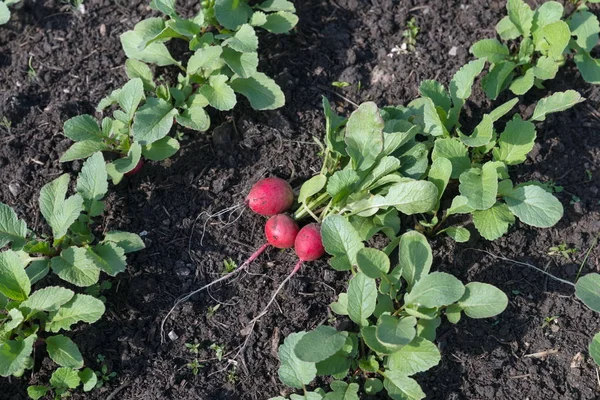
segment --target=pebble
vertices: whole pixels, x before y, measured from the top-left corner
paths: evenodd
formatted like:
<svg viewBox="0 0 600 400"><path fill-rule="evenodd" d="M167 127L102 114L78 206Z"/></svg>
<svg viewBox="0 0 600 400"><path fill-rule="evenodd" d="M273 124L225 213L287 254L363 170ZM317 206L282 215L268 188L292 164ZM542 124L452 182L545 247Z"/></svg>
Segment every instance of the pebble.
<svg viewBox="0 0 600 400"><path fill-rule="evenodd" d="M16 197L18 197L18 196L21 191L21 187L19 183L15 182L9 184L9 190L12 195Z"/></svg>
<svg viewBox="0 0 600 400"><path fill-rule="evenodd" d="M448 53L448 55L452 56L456 56L457 54L458 48L455 46L453 46Z"/></svg>

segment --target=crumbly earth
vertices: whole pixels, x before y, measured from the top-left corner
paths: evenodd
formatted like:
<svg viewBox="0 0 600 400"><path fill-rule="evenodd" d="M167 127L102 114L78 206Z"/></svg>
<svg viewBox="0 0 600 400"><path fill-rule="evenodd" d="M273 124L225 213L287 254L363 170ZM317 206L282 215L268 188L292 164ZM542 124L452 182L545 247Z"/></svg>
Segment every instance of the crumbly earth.
<svg viewBox="0 0 600 400"><path fill-rule="evenodd" d="M292 252L270 250L237 280L196 296L175 311L165 327L178 338L160 344L160 323L177 297L219 276L226 258L240 262L263 242L262 219L247 211L209 220L206 215L242 203L251 183L268 174L288 179L296 188L321 167L313 137L323 137L322 94L328 96L342 113L353 110L350 102L376 101L379 105L403 104L415 98L420 80L435 78L446 84L456 69L470 59L467 48L478 39L495 35L493 28L504 12L504 1L430 2L381 0L296 0L301 24L288 36L261 35L261 69L276 79L287 95L287 106L275 112L253 112L243 100L232 113L211 113L214 129L207 134L188 133L180 152L169 161L147 164L141 173L113 188L104 217L98 221L98 231L112 228L145 233L146 250L130 257L128 271L112 279L113 288L106 292L107 314L96 325L78 327L72 334L91 369L102 368L96 357L103 354L107 369L116 373L103 387L88 394L75 392L74 399L104 399L113 392L113 399L263 399L290 391L277 380L277 346L292 332L311 329L332 317L327 306L343 288L345 275L333 271L322 261L307 264L278 297L277 303L256 327L236 365L228 362L245 340L240 332L262 308L295 261ZM442 238L434 241L435 266L466 281L475 280L494 284L509 294L509 309L494 320L462 320L458 325L443 324L437 332L443 357L439 366L417 377L430 399L598 399L597 372L586 347L594 333L600 330L600 318L575 299L572 287L556 282L526 267L499 260L481 251L533 264L567 280L575 280L580 265L600 229L600 135L600 89L585 83L571 65L546 87L525 96L524 104L532 104L550 91L577 88L589 101L538 124L538 142L527 162L512 172L522 181L533 179L552 181L565 188L558 196L566 210L564 218L552 229L535 229L518 224L504 237L492 243L474 236L468 244L456 244ZM0 26L0 114L13 124L0 127L0 201L15 207L31 228L44 230L36 201L40 187L63 172L77 172L82 164L57 162L70 143L60 132L65 119L83 113L93 113L98 100L125 82L119 35L150 14L146 1L85 0L86 13L80 16L60 1L26 1L7 25ZM20 379L0 379L4 399L26 399L26 385L47 382L52 361L38 357L35 372ZM401 47L407 21L413 17L420 28L415 53L401 54L392 50ZM477 90L466 119L475 118L494 106ZM184 345L195 342L201 343L198 359L204 366L195 376L187 366L195 357ZM599 271L600 245L591 251L583 272ZM549 248L564 243L579 251L566 257L548 254ZM216 359L212 343L225 348L222 362ZM198 5L188 0L180 9L190 12ZM352 84L341 90L330 85L337 80ZM525 116L532 107L520 109Z"/></svg>

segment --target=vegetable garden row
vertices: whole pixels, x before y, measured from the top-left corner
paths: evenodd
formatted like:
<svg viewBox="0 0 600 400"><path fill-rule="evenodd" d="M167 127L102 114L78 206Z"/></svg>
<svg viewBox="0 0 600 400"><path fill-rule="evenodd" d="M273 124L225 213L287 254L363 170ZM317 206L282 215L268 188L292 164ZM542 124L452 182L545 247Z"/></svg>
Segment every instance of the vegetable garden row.
<svg viewBox="0 0 600 400"><path fill-rule="evenodd" d="M519 248L519 235L549 231L557 242L547 252L574 261L562 223L572 208L581 210L581 199L551 178L534 172L551 123L586 109L582 88L596 101L600 64L593 56L600 32L592 1L546 2L533 8L522 0L507 0L493 31L468 44L465 63L443 75L410 69L392 85L404 85L416 73L416 94L402 105L386 105L361 82L343 82L361 73L347 68L328 86L316 86L322 111L315 109L315 98L299 107L287 93L295 75L282 71L270 52L302 32L303 16L318 8L326 21L345 10L334 2L332 14L322 3L296 5L287 0L208 0L184 6L172 0L153 0L133 29L117 33L127 79L109 82L94 111L87 104L58 112L67 149L59 145L60 160L43 159L55 166L34 196L38 205L24 209L19 182L6 184L0 202L0 369L3 384L15 388L14 399L26 394L31 398L208 398L335 399L382 398L403 399L516 396L479 390L447 393L437 378L457 352L447 352L452 340L476 325L483 333L474 342L478 348L491 339L510 347L493 330L522 292L506 287L506 279L469 273L481 263L517 263L536 289L562 291L569 307L585 307L580 344L568 362L591 373L600 361L600 333L595 312L600 312L600 276L597 272L598 204L592 194L584 244L570 274L516 259L534 250L526 248L509 255L492 253L494 243ZM401 6L385 1L380 11L396 15L412 27L401 33L409 45L383 55L386 65L399 62L398 57L419 57L419 41L433 25L418 28L408 15L435 6ZM568 378L552 374L557 389L550 395L533 387L531 398L593 398L595 383L561 385ZM325 121L314 130L294 134L287 119L276 112L290 107L301 120ZM596 138L589 150L592 160L585 170L587 187L593 187L599 158ZM531 350L513 357L544 362L564 348ZM466 262L457 253L455 270L443 262L456 247L478 260L465 274ZM9 27L25 9L6 14L12 2L0 2L0 21ZM123 365L138 363L163 375L153 386L151 373L118 368L119 357ZM4 115L3 127L7 134L3 154L14 153L12 122ZM371 86L389 87L392 77L371 69ZM563 316L550 309L541 317L552 333ZM79 19L87 18L80 2L67 9ZM39 81L32 56L28 60L28 79ZM288 43L290 70L301 53ZM257 373L269 353L274 367ZM197 202L194 215L176 205ZM281 277L273 276L273 263L288 271ZM122 322L137 333L121 334ZM509 379L530 379L530 372ZM0 110L11 115L9 101ZM356 61L356 49L345 56ZM359 105L348 97L365 98Z"/></svg>

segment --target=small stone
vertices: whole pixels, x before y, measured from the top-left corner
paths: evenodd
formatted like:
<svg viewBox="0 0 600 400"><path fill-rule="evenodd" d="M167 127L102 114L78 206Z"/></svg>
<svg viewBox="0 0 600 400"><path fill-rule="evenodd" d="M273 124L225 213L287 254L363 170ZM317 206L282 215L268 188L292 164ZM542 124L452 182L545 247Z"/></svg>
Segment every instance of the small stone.
<svg viewBox="0 0 600 400"><path fill-rule="evenodd" d="M573 204L573 208L576 214L583 215L585 212L585 208L584 204L580 201L577 202Z"/></svg>
<svg viewBox="0 0 600 400"><path fill-rule="evenodd" d="M455 46L453 46L448 53L448 55L452 56L456 56L457 54L458 48Z"/></svg>
<svg viewBox="0 0 600 400"><path fill-rule="evenodd" d="M101 36L105 36L106 34L106 26L105 24L101 24L99 28L99 31Z"/></svg>
<svg viewBox="0 0 600 400"><path fill-rule="evenodd" d="M169 339L172 341L174 341L178 339L179 337L174 331L170 331L168 334Z"/></svg>
<svg viewBox="0 0 600 400"><path fill-rule="evenodd" d="M19 183L15 182L9 184L9 190L12 195L16 197L17 197L21 190L21 187Z"/></svg>

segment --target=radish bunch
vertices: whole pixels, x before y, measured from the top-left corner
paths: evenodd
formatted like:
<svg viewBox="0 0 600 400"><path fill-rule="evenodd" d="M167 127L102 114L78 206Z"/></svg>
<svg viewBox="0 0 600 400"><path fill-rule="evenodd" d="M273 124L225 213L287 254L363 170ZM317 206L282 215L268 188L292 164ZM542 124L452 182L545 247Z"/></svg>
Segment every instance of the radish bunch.
<svg viewBox="0 0 600 400"><path fill-rule="evenodd" d="M164 324L169 316L177 306L199 292L230 278L240 271L244 270L270 246L280 249L294 248L299 261L281 284L272 297L265 309L255 318L251 322L252 327L265 314L279 292L287 282L301 267L304 262L316 260L323 256L325 250L321 241L320 225L313 223L300 228L294 219L283 213L290 209L294 202L294 193L289 183L282 179L275 177L261 179L252 187L246 199L245 203L251 210L260 215L270 217L265 224L264 232L267 242L258 249L237 269L178 299L176 303L163 320L161 326L161 336L164 343Z"/></svg>

